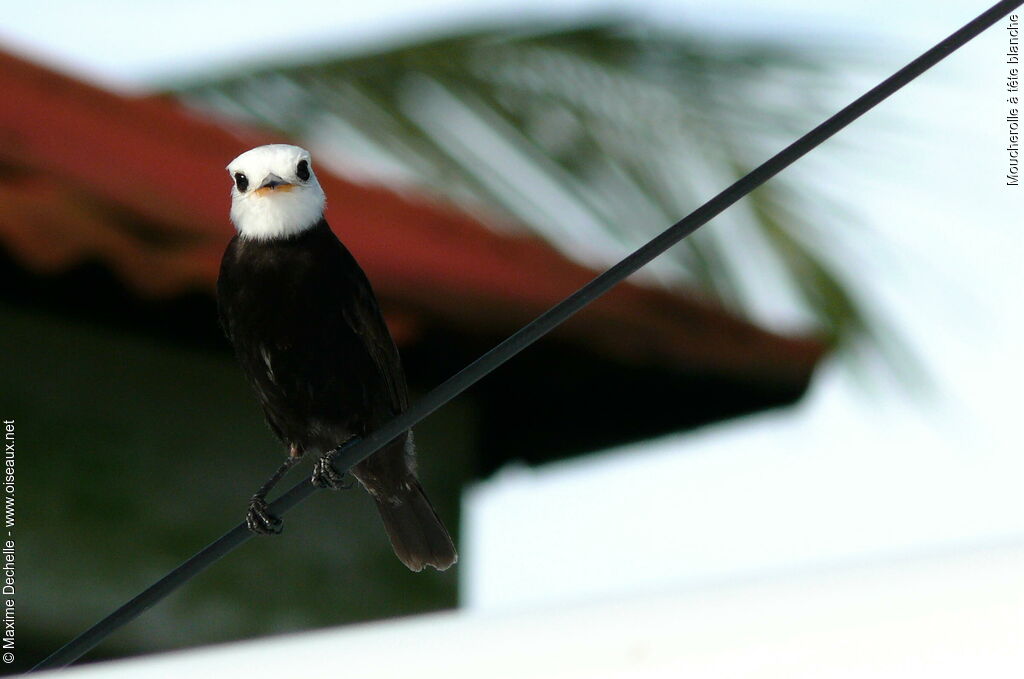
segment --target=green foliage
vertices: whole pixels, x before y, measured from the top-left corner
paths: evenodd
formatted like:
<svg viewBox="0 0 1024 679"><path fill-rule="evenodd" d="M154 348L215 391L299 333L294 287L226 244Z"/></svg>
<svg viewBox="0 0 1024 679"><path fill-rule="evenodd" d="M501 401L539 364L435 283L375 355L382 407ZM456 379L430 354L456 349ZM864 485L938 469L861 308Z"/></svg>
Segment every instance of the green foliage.
<svg viewBox="0 0 1024 679"><path fill-rule="evenodd" d="M0 352L15 357L0 374L5 417L16 419L24 445L18 459L17 541L19 548L18 594L28 603L18 609L20 662L30 666L125 602L243 518L249 497L286 454L264 423L256 401L229 351L211 352L38 311L28 311L0 304ZM394 556L371 500L361 491L318 494L286 516L284 534L272 539L254 539L99 646L101 657L120 656L423 612L455 606L458 572L411 574ZM437 507L456 531L458 527L458 490L470 474L471 430L460 423L468 419L459 405L447 408L416 430L420 446L448 454L421 456L420 472ZM286 489L311 472L306 461L286 477Z"/></svg>

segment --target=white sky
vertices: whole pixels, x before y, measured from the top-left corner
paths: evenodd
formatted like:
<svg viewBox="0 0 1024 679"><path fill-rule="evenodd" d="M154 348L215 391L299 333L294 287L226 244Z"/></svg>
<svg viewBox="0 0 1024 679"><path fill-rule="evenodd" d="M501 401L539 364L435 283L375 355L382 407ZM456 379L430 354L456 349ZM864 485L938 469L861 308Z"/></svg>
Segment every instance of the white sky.
<svg viewBox="0 0 1024 679"><path fill-rule="evenodd" d="M895 3L879 0L816 2L805 0L754 2L750 0L723 0L713 3L677 0L380 0L373 2L310 0L289 4L274 0L225 1L181 0L172 3L149 0L106 0L101 3L85 3L73 0L22 3L16 12L7 12L0 27L1 42L110 85L137 88L152 78L204 70L215 66L273 59L284 53L314 51L324 46L355 49L457 25L543 17L568 19L593 16L626 16L723 32L777 35L781 32L803 38L824 34L860 34L862 28L892 40L928 40L950 31L946 29L973 16L982 3L960 0L937 3L911 2Z"/></svg>
<svg viewBox="0 0 1024 679"><path fill-rule="evenodd" d="M872 299L882 305L926 363L937 387L929 397L914 396L883 379L865 387L843 362L824 366L807 400L792 410L764 414L540 470L511 470L472 491L467 500L462 576L469 606L491 608L600 597L781 573L987 543L1024 542L1024 443L1020 428L1021 347L1024 334L1020 313L1022 193L1004 186L1007 135L1003 53L1007 44L1004 21L789 171L831 178L830 192L855 209L861 222L892 245L873 259L848 264ZM253 0L243 3L117 1L103 4L54 0L24 4L4 16L0 42L119 88L140 88L149 79L330 45L361 47L424 30L503 17L624 14L720 32L819 41L826 49L832 36L882 45L872 56L884 69L867 75L862 67L845 80L850 99L982 10L987 2L750 0L601 2L461 0L284 3Z"/></svg>

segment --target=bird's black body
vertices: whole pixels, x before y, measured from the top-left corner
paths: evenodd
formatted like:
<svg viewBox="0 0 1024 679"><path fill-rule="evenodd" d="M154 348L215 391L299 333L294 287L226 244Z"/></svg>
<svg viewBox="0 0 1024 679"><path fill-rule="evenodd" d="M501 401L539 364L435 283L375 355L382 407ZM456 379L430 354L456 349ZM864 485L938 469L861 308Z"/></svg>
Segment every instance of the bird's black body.
<svg viewBox="0 0 1024 679"><path fill-rule="evenodd" d="M235 235L223 256L218 286L220 318L244 371L255 390L270 428L290 448L292 456L326 453L355 436L364 436L408 407L408 392L398 352L385 324L369 282L354 258L322 219L315 226L287 238L253 239ZM443 569L457 559L451 541L415 478L411 433L354 467L352 472L376 500L397 555L414 571L428 564Z"/></svg>
<svg viewBox="0 0 1024 679"><path fill-rule="evenodd" d="M352 436L361 436L407 407L407 390L398 354L366 277L350 253L333 234L324 220L318 225L291 238L259 240L234 237L224 254L218 285L219 307L223 326L256 393L271 428L281 440L303 452L321 453L336 447Z"/></svg>

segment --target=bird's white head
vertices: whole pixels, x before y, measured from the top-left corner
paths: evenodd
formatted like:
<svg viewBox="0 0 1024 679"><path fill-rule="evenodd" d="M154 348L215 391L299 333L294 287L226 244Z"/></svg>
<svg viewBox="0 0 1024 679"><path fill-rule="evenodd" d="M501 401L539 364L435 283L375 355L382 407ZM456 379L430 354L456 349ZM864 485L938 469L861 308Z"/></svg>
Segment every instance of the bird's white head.
<svg viewBox="0 0 1024 679"><path fill-rule="evenodd" d="M233 160L227 167L233 181L231 219L241 236L248 239L264 240L290 237L314 227L323 216L325 196L313 171L310 153L303 148L282 144L271 144L250 149Z"/></svg>

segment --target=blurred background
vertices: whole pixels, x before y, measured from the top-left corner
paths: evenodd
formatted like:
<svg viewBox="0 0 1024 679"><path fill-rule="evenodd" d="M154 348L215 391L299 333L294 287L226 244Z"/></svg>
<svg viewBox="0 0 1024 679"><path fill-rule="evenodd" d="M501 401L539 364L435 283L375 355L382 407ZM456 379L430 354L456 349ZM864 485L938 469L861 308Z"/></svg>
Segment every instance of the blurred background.
<svg viewBox="0 0 1024 679"><path fill-rule="evenodd" d="M328 197L328 220L372 278L415 390L422 394L981 11L977 3L786 2L383 0L373 3L185 2L35 3L0 23L0 216L1 416L17 421L18 653L14 669L25 669L144 588L243 517L248 496L276 468L281 454L217 326L213 289L220 255L230 237L228 160L251 146L284 140L310 148ZM1015 303L1022 249L1020 189L1008 187L1004 20L418 427L423 482L458 541L463 559L448 573L409 574L393 556L370 502L359 492L317 495L289 515L281 538L251 541L102 645L90 659L117 657L456 607L475 614L544 609L780 579L790 582L873 565L970 555L983 561L1024 547L1019 384L1022 325Z"/></svg>

